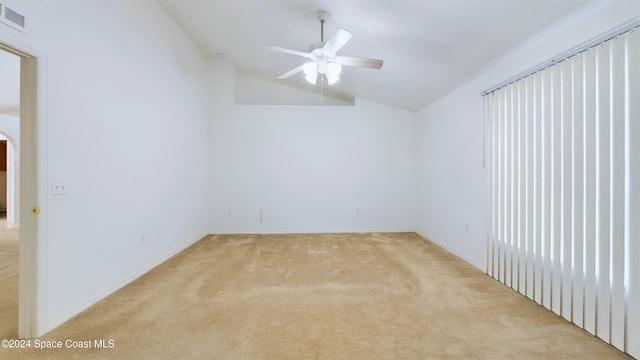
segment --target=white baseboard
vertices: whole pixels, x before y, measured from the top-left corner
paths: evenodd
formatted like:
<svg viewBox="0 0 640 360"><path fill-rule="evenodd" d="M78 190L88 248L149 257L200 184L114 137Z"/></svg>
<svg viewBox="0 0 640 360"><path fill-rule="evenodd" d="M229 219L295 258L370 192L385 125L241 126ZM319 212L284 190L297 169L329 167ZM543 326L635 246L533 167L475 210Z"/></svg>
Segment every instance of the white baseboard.
<svg viewBox="0 0 640 360"><path fill-rule="evenodd" d="M391 233L416 232L411 229L396 229L384 228L374 229L369 228L365 229L240 229L242 230L235 229L231 230L219 229L211 232L210 235L221 235L244 234L311 234L342 233Z"/></svg>
<svg viewBox="0 0 640 360"><path fill-rule="evenodd" d="M432 242L443 248L445 250L449 252L467 262L476 267L485 273L485 268L484 264L479 264L472 259L461 253L448 247L441 241L434 237L430 236L416 230L416 233L427 240Z"/></svg>
<svg viewBox="0 0 640 360"><path fill-rule="evenodd" d="M324 229L256 229L228 230L220 229L211 232L211 235L229 235L246 234L250 235L265 234L302 234L325 233L397 233L408 232L415 233L428 240L433 242L447 251L476 267L484 272L485 270L484 264L480 264L465 255L450 248L436 238L411 229L394 229L384 228L374 229L368 228L366 229L332 229L330 230Z"/></svg>
<svg viewBox="0 0 640 360"><path fill-rule="evenodd" d="M128 276L116 282L110 286L86 300L61 316L49 322L46 331L46 333L56 328L105 298L114 293L151 270L161 264L168 260L197 242L205 238L209 234L205 234L193 241L187 242L179 245L166 254L143 266Z"/></svg>

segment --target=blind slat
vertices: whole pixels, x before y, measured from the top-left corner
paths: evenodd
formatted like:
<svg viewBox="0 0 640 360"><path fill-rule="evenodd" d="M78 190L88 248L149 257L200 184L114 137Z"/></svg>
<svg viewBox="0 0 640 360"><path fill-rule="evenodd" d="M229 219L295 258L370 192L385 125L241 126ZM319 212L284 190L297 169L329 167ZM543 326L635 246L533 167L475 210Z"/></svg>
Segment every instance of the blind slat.
<svg viewBox="0 0 640 360"><path fill-rule="evenodd" d="M562 193L560 201L561 217L560 243L561 253L561 261L559 269L562 272L561 277L561 305L560 303L561 314L564 318L571 321L572 317L572 283L573 279L572 248L573 243L572 238L572 216L573 212L572 195L573 165L572 161L573 147L574 148L572 127L573 123L573 101L572 64L568 61L561 64L562 79L562 87L561 103L562 107L561 140L561 181Z"/></svg>
<svg viewBox="0 0 640 360"><path fill-rule="evenodd" d="M520 82L517 89L518 107L518 133L517 137L518 155L516 163L518 170L518 178L516 182L518 187L518 200L516 208L518 209L518 232L517 236L518 240L518 284L517 289L521 294L526 295L526 260L527 256L526 251L526 219L527 215L526 188L527 184L526 179L526 109L525 103L526 97L525 82Z"/></svg>
<svg viewBox="0 0 640 360"><path fill-rule="evenodd" d="M513 115L512 111L513 93L513 86L506 88L506 98L504 111L505 121L504 146L505 146L505 164L504 169L505 173L504 200L504 255L504 281L507 286L511 286L512 273L511 269L512 261L512 247L513 235L512 231L513 219L512 202L513 180L512 146L513 142Z"/></svg>
<svg viewBox="0 0 640 360"><path fill-rule="evenodd" d="M596 330L596 240L595 234L596 226L596 207L595 203L596 195L596 118L595 110L596 96L596 84L595 49L586 53L584 59L584 154L585 158L584 165L584 230L585 236L584 243L585 253L584 262L585 284L584 317L584 329L595 336Z"/></svg>
<svg viewBox="0 0 640 360"><path fill-rule="evenodd" d="M543 229L541 225L543 221L543 174L542 167L543 149L542 92L542 76L534 77L534 102L533 106L535 126L534 127L535 136L534 149L534 156L535 160L534 171L535 187L533 200L534 202L534 223L534 227L535 255L534 298L537 303L542 304L542 289L543 267L543 244Z"/></svg>
<svg viewBox="0 0 640 360"><path fill-rule="evenodd" d="M498 277L501 282L505 282L505 274L504 270L505 266L505 253L506 231L506 216L505 193L507 188L506 177L506 148L505 144L506 132L506 89L504 89L499 100L500 123L499 128L500 132L499 139L500 146L499 147L499 168L500 166L499 175L500 179L499 190L500 194L499 201L500 235L499 233L500 243L499 241Z"/></svg>
<svg viewBox="0 0 640 360"><path fill-rule="evenodd" d="M556 314L560 314L562 270L561 272L562 216L561 201L563 196L561 179L562 180L562 122L563 124L562 111L561 66L556 66L551 68L552 85L551 102L551 149L550 153L551 167L551 186L550 190L551 200L550 206L551 246L551 259L552 263L551 282L551 308Z"/></svg>
<svg viewBox="0 0 640 360"><path fill-rule="evenodd" d="M493 162L491 158L493 151L491 147L493 142L492 134L493 126L491 119L493 119L492 106L494 94L489 94L483 98L484 104L484 124L485 140L483 145L484 147L484 161L483 166L486 173L486 179L485 186L486 200L490 205L490 211L485 214L485 228L487 244L486 253L486 257L487 259L485 269L488 274L491 274L492 245L494 237L493 236L493 226L492 222L493 216L492 187L494 186L493 169L492 171Z"/></svg>
<svg viewBox="0 0 640 360"><path fill-rule="evenodd" d="M610 160L611 166L611 211L610 215L611 223L610 237L611 241L610 273L611 291L611 344L623 351L624 345L624 312L625 308L624 281L624 224L625 154L625 81L626 75L624 61L624 55L625 49L624 38L618 38L611 41L610 71L611 91L611 156Z"/></svg>
<svg viewBox="0 0 640 360"><path fill-rule="evenodd" d="M541 194L543 198L541 210L542 210L542 239L543 254L542 299L543 306L551 309L552 249L552 222L551 213L552 205L551 201L552 189L552 155L552 117L551 92L552 87L551 82L551 69L546 69L542 74L542 124L543 128L542 133L542 165L541 169L542 173L542 190Z"/></svg>
<svg viewBox="0 0 640 360"><path fill-rule="evenodd" d="M526 174L526 204L527 209L526 228L526 239L527 267L526 272L527 276L526 281L526 294L528 298L534 300L534 269L535 257L534 220L535 207L534 166L535 138L533 91L533 82L530 77L524 79L526 94L525 92L526 124L527 128L526 135L526 144L532 144L526 147L526 164L525 168Z"/></svg>
<svg viewBox="0 0 640 360"><path fill-rule="evenodd" d="M611 179L610 149L611 145L610 136L611 123L610 112L610 44L606 43L596 48L596 84L597 94L596 109L597 121L596 144L596 166L597 170L596 185L596 244L597 260L596 264L597 292L596 335L608 343L610 336L610 238L611 221L610 217Z"/></svg>
<svg viewBox="0 0 640 360"><path fill-rule="evenodd" d="M625 113L626 135L625 163L627 167L625 186L625 247L626 283L628 290L626 321L626 351L636 358L640 358L640 332L640 260L640 220L640 190L637 184L640 184L640 143L640 100L640 74L640 48L640 31L636 30L625 38L626 60L625 65L627 72L626 115Z"/></svg>
<svg viewBox="0 0 640 360"><path fill-rule="evenodd" d="M573 167L572 176L572 205L573 209L572 216L572 261L573 275L572 298L572 321L577 325L583 328L584 320L583 316L584 302L584 213L584 116L583 58L577 59L575 58L570 60L572 66L573 102L572 126L573 136L573 155L572 163Z"/></svg>
<svg viewBox="0 0 640 360"><path fill-rule="evenodd" d="M493 277L497 279L500 260L500 244L501 240L500 233L500 212L501 208L499 198L501 181L500 170L500 158L501 154L500 143L500 105L499 94L496 94L496 100L493 106L494 119L493 122L493 147L494 151L493 156L493 174L494 179L493 200L494 211L493 226L494 241L493 242L493 258L492 262L493 266Z"/></svg>

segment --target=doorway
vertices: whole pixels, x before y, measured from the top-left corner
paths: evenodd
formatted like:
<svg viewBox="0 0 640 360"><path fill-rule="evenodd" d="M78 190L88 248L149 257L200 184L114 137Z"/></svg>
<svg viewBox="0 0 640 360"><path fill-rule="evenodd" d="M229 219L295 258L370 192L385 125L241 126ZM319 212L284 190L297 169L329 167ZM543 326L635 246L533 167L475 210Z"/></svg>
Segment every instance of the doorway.
<svg viewBox="0 0 640 360"><path fill-rule="evenodd" d="M0 57L19 63L16 71L15 65L11 74L1 74L5 69L0 71L0 77L18 78L18 105L0 107L0 114L6 115L1 120L11 116L18 118L19 140L20 151L15 160L20 164L16 187L20 189L15 194L15 198L21 205L19 210L20 227L11 234L4 234L9 238L14 237L14 245L7 255L11 256L12 250L14 264L6 263L7 267L14 269L12 279L8 272L5 276L11 285L7 287L13 297L13 306L7 307L14 312L9 315L11 329L8 334L2 333L3 338L34 338L46 332L44 306L45 286L43 274L45 267L42 259L46 259L44 248L40 244L39 223L43 221L39 215L42 207L40 194L43 183L39 177L38 150L42 140L39 123L40 104L38 95L41 85L38 79L39 67L38 59L20 46L0 40ZM0 88L0 98L3 93ZM0 320L5 320L3 315Z"/></svg>
<svg viewBox="0 0 640 360"><path fill-rule="evenodd" d="M14 227L14 222L8 218L13 218L13 209L9 209L8 201L11 197L9 193L9 175L7 163L8 136L13 137L19 136L19 128L20 84L20 57L4 51L0 51L0 286L1 290L0 295L0 338L18 338L18 302L19 280L19 230Z"/></svg>

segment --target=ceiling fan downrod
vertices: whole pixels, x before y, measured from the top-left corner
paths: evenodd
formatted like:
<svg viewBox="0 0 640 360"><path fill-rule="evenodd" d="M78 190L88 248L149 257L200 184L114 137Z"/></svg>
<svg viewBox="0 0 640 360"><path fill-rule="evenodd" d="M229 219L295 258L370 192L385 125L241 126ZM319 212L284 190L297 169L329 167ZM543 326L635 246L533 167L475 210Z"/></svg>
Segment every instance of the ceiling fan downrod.
<svg viewBox="0 0 640 360"><path fill-rule="evenodd" d="M325 46L324 45L324 26L327 15L327 12L323 10L319 10L318 13L318 19L319 17L321 27L320 31L321 37L319 47ZM325 101L324 94L324 76L321 76L320 80L321 82L321 102L323 105Z"/></svg>
<svg viewBox="0 0 640 360"><path fill-rule="evenodd" d="M318 13L318 17L320 21L321 29L320 28L321 38L321 42L324 43L324 24L327 16L327 12L323 10L319 10Z"/></svg>

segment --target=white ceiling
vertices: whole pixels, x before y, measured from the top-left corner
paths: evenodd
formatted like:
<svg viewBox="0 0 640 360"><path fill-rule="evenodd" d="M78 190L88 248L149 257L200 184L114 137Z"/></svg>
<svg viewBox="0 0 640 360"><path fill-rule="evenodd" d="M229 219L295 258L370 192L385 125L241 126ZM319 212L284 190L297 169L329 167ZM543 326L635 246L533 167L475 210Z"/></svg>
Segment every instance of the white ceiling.
<svg viewBox="0 0 640 360"><path fill-rule="evenodd" d="M325 39L331 36L337 27L341 27L353 32L353 37L338 54L343 55L383 59L385 63L381 70L345 67L339 83L332 86L334 90L333 95L348 100L355 96L414 111L418 110L471 79L487 63L549 26L595 0L324 0L159 0L167 11L209 57L216 58L219 51L242 73L262 79L277 81L294 87L313 90L300 73L285 81L274 79L279 75L301 64L305 59L294 56L265 50L264 45L275 45L307 52L310 43L319 41L320 28L316 12L321 9L330 12L325 27ZM19 106L19 58L0 50L0 113L15 113Z"/></svg>
<svg viewBox="0 0 640 360"><path fill-rule="evenodd" d="M216 58L218 53L225 53L226 61L235 65L239 72L260 78L283 82L291 86L308 89L301 73L285 81L274 79L279 75L303 63L305 59L291 55L266 51L264 45L275 45L306 52L310 44L320 40L320 27L316 12L322 9L330 13L325 25L325 41L339 26L353 32L353 38L338 54L343 55L382 59L386 62L381 70L344 67L340 83L333 86L338 92L353 97L359 97L414 111L418 110L473 78L483 66L542 30L593 1L581 0L237 0L159 0L169 14L211 58Z"/></svg>

